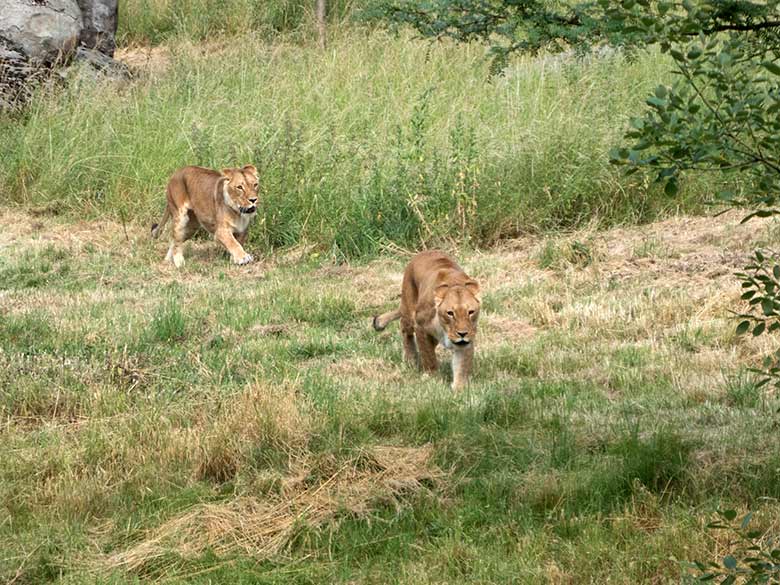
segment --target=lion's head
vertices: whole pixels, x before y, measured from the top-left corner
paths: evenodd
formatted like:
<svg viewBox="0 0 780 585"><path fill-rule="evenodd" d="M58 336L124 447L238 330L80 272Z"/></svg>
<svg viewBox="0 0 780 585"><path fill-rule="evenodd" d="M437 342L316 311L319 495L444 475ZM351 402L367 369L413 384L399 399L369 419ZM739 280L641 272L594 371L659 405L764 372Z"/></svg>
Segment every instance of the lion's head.
<svg viewBox="0 0 780 585"><path fill-rule="evenodd" d="M453 345L459 347L464 347L473 342L477 331L477 325L480 309L479 286L476 281L470 280L460 284L441 284L435 290L435 305L440 325Z"/></svg>
<svg viewBox="0 0 780 585"><path fill-rule="evenodd" d="M241 168L231 168L223 169L222 173L225 178L223 190L225 203L230 207L236 211L243 214L254 214L257 208L256 205L258 198L258 178L257 169L252 165L246 165Z"/></svg>

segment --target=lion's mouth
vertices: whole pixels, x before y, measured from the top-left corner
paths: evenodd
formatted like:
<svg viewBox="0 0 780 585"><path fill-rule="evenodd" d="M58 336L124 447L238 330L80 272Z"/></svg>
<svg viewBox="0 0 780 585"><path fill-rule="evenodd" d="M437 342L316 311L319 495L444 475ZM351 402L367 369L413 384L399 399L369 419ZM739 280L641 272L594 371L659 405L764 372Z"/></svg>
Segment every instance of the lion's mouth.
<svg viewBox="0 0 780 585"><path fill-rule="evenodd" d="M256 212L256 206L251 206L249 207L240 207L239 210L242 214L248 214L246 215L252 214Z"/></svg>
<svg viewBox="0 0 780 585"><path fill-rule="evenodd" d="M469 340L461 339L459 340L451 342L455 345L463 347L463 346L467 346L471 343L470 342Z"/></svg>

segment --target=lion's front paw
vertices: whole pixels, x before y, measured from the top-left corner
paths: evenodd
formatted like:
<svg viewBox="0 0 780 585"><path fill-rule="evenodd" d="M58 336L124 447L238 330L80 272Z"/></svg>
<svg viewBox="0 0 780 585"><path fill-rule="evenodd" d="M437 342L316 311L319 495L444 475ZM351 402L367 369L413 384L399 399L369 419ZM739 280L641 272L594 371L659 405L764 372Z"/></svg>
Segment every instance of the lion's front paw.
<svg viewBox="0 0 780 585"><path fill-rule="evenodd" d="M234 259L234 262L238 265L245 265L253 261L253 256L249 254L245 254L242 258L236 259Z"/></svg>

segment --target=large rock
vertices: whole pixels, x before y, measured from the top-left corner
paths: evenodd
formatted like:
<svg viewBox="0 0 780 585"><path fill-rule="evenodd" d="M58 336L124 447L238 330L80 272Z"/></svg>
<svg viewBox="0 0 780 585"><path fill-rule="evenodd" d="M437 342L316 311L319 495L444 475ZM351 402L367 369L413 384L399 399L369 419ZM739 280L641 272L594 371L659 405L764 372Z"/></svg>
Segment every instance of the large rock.
<svg viewBox="0 0 780 585"><path fill-rule="evenodd" d="M64 61L73 53L78 45L83 26L81 12L77 3L72 0L0 0L0 45L6 49L22 54L26 60L34 63L49 64Z"/></svg>
<svg viewBox="0 0 780 585"><path fill-rule="evenodd" d="M113 60L117 22L117 0L0 0L0 110L14 109L24 106L40 82L50 80L57 81L69 77L68 69L62 68L72 62L86 64L94 75L121 78L129 78L129 70L123 65Z"/></svg>
<svg viewBox="0 0 780 585"><path fill-rule="evenodd" d="M94 49L110 57L114 55L115 45L115 36L117 28L117 21L118 7L117 0L77 0L82 16L83 30L81 36L81 44L88 49Z"/></svg>

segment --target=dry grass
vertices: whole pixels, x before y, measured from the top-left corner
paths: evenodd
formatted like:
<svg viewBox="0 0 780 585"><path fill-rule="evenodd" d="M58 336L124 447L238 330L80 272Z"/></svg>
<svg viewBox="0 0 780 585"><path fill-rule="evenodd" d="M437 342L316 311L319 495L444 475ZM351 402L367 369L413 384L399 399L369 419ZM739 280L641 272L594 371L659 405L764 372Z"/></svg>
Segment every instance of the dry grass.
<svg viewBox="0 0 780 585"><path fill-rule="evenodd" d="M199 478L222 482L233 479L247 459L247 451L260 448L269 449L282 453L292 461L302 457L310 436L312 423L304 401L298 394L299 390L292 384L274 385L255 383L230 400L223 411L212 421L205 422L208 426L200 441L200 455L196 473Z"/></svg>
<svg viewBox="0 0 780 585"><path fill-rule="evenodd" d="M85 524L90 545L66 545L59 565L75 572L88 565L91 579L117 574L149 582L186 577L204 564L216 568L238 559L300 559L319 554L319 538L351 538L354 519L367 543L373 518L423 514L414 495L427 491L449 536L434 536L410 558L397 582L499 582L494 574L460 574L477 568L486 548L457 538L462 531L511 534L489 554L520 547L512 569L529 582L595 583L616 554L626 571L615 582L666 582L679 568L664 560L625 564L651 549L658 558L704 558L728 545L708 538L687 511L676 517L664 492L634 485L624 502L610 490L629 424L636 422L640 442L668 426L692 445L688 489L703 500L722 477L736 476L732 493L748 495L772 489L771 431L761 430L772 389L754 390L743 370L773 348L773 337L737 338L730 315L740 292L733 276L751 247L770 241L776 229L771 221L741 227L734 218L676 218L646 226L518 239L495 249L458 252L462 266L483 284L484 302L473 383L466 394L456 396L448 389L445 351L440 375L422 376L402 363L398 327L379 335L370 328L371 315L397 304L405 253L360 264L319 262L310 248L263 261L264 279L252 268L233 268L210 239L192 241L185 270L176 271L162 261L167 243L148 239L144 226L107 222L66 222L52 216L4 210L0 268L14 284L0 291L1 328L0 383L10 388L1 398L0 444L12 455L0 474L0 495L16 506L0 518L0 542L21 559L36 549L1 533L19 508L59 533L66 517ZM38 583L34 568L46 563L33 555L30 561L0 563L0 574ZM182 333L167 338L154 329L174 301ZM514 506L523 528L490 511ZM394 530L429 530L426 519Z"/></svg>
<svg viewBox="0 0 780 585"><path fill-rule="evenodd" d="M131 571L140 571L152 565L155 571L169 574L174 569L177 558L193 558L209 551L222 557L238 554L244 554L258 561L279 555L300 527L316 528L336 519L338 515L364 516L370 514L373 505L379 502L403 505L403 499L421 490L429 490L444 474L431 463L432 448L376 447L361 453L339 466L337 470L321 481L311 482L312 462L304 460L296 462L295 480L286 482L278 496L262 499L243 497L225 503L200 505L166 522L146 535L141 542L124 551L109 556L101 563L108 569L120 568Z"/></svg>

